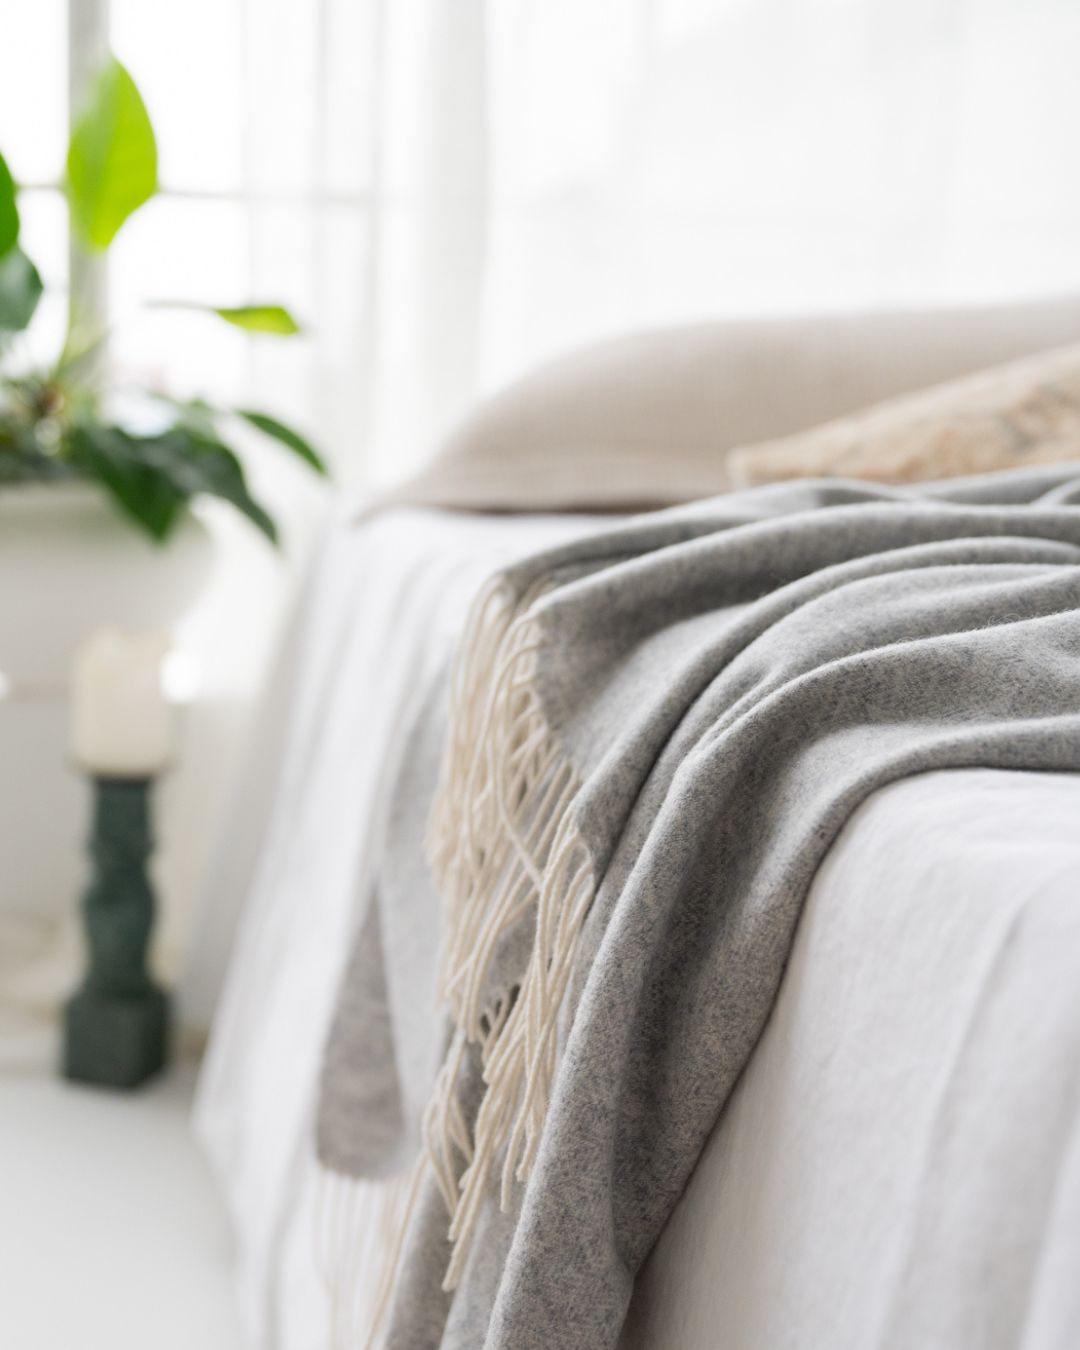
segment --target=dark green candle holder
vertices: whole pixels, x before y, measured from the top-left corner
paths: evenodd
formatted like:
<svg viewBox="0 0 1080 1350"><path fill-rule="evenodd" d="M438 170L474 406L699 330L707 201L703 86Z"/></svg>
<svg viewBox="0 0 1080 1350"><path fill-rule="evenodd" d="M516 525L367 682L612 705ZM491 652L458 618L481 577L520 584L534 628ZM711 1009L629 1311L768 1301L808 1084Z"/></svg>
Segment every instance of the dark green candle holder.
<svg viewBox="0 0 1080 1350"><path fill-rule="evenodd" d="M150 805L152 779L95 777L93 820L89 849L92 861L91 878L82 903L88 949L88 969L84 983L66 1006L64 1022L63 1073L67 1079L113 1088L134 1088L160 1072L167 1062L170 1020L168 998L148 973L147 952L155 914L155 898L146 867L151 852Z"/></svg>

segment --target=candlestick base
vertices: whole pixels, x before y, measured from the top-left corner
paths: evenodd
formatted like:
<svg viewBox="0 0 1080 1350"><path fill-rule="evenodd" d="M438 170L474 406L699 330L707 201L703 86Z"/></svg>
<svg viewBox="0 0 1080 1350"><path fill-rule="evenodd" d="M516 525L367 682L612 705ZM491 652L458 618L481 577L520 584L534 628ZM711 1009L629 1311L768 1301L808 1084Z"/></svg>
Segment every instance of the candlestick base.
<svg viewBox="0 0 1080 1350"><path fill-rule="evenodd" d="M85 982L65 1008L65 1039L62 1069L66 1078L107 1087L134 1088L164 1067L168 1046L169 1001L148 972L146 957L156 904L146 865L151 849L150 816L150 779L94 779L94 810L90 847L93 869L83 902L89 961Z"/></svg>
<svg viewBox="0 0 1080 1350"><path fill-rule="evenodd" d="M168 1060L169 1002L164 992L155 989L133 997L112 996L84 989L66 1005L63 1072L66 1079L105 1087L127 1089L137 1087L160 1072Z"/></svg>

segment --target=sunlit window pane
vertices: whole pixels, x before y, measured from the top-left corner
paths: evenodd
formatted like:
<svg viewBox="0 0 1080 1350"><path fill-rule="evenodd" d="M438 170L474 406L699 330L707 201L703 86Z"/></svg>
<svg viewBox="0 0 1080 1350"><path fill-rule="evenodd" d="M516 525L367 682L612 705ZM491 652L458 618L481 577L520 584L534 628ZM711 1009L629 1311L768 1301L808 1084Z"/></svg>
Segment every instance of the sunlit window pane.
<svg viewBox="0 0 1080 1350"><path fill-rule="evenodd" d="M29 331L21 341L21 356L26 363L41 364L53 360L62 345L67 315L67 206L60 192L55 190L23 191L20 200L22 245L40 271L46 289Z"/></svg>
<svg viewBox="0 0 1080 1350"><path fill-rule="evenodd" d="M21 243L38 268L47 287L65 289L67 285L68 212L63 195L57 190L31 190L20 193Z"/></svg>
<svg viewBox="0 0 1080 1350"><path fill-rule="evenodd" d="M185 0L184 5L149 4L144 0L112 0L110 15L111 44L141 87L158 135L161 178L166 188L200 191L240 191L244 181L243 151L245 58L243 50L240 5L234 0Z"/></svg>
<svg viewBox="0 0 1080 1350"><path fill-rule="evenodd" d="M264 208L254 213L253 246L253 294L285 301L305 324L305 338L283 342L266 340L252 342L252 396L305 427L331 461L346 462L356 454L365 414L361 371L363 334L374 318L366 268L369 221L361 206L335 206L316 213L297 207Z"/></svg>
<svg viewBox="0 0 1080 1350"><path fill-rule="evenodd" d="M231 304L247 297L247 259L245 210L239 203L158 198L127 226L116 241L110 261L110 304L117 326L111 352L120 372L167 385L178 392L230 397L243 387L246 365L246 345L243 335L210 317L182 312L146 310L150 301L173 300Z"/></svg>
<svg viewBox="0 0 1080 1350"><path fill-rule="evenodd" d="M379 30L379 6L348 0L327 0L322 50L318 58L320 68L319 93L321 104L319 116L325 133L325 149L322 175L327 192L354 196L370 190L372 166L378 129L373 122L378 93L379 72L382 55L377 39Z"/></svg>
<svg viewBox="0 0 1080 1350"><path fill-rule="evenodd" d="M304 192L320 186L321 166L315 135L321 119L320 86L320 49L318 25L312 21L316 11L306 0L263 0L259 7L259 22L251 25L247 33L252 105L258 112L251 125L250 159L248 166L252 188L259 192Z"/></svg>
<svg viewBox="0 0 1080 1350"><path fill-rule="evenodd" d="M66 139L67 107L66 64L66 7L62 0L2 0L0 46L0 148L19 182L56 182L62 173Z"/></svg>

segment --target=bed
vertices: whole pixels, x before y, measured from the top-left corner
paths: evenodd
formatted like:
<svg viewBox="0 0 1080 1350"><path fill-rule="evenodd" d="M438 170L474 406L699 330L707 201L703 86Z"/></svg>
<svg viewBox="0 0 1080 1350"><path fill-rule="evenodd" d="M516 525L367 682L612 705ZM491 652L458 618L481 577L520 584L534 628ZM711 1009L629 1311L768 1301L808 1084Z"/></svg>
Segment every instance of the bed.
<svg viewBox="0 0 1080 1350"><path fill-rule="evenodd" d="M1071 1272L1080 1256L1080 828L1080 780L1075 775L958 769L909 779L878 792L850 819L814 881L777 1006L680 1203L638 1280L622 1344L654 1350L781 1347L1073 1346L1080 1320ZM352 1220L353 1279L347 1290L328 1290L316 1238L319 1181L311 1144L320 1058L350 940L371 896L407 726L454 645L472 597L488 574L555 536L570 539L598 526L594 513L495 516L391 505L360 523L345 509L329 527L310 572L264 713L260 738L212 885L207 943L220 953L231 915L239 914L197 1103L196 1122L234 1218L238 1289L248 1344L258 1350L311 1350L342 1342L362 1323L382 1242L386 1188L375 1184ZM1046 304L951 317L953 340L941 343L941 316L880 316L842 351L815 349L777 421L787 430L885 393L1077 336L1080 316L1074 304ZM515 395L511 426L559 406L562 437L575 411L593 422L654 364L645 342L577 364L572 399L545 381ZM749 342L762 371L776 370L778 343L820 327L775 325L743 337L729 327L707 341ZM661 424L674 403L701 416L700 341L689 346L695 405L668 362L655 402ZM953 1294L974 1284L985 1291L983 1323L970 1325L971 1300ZM751 387L755 432L769 434ZM820 360L834 373L824 396ZM679 349L667 334L651 350ZM485 433L505 414L486 411Z"/></svg>

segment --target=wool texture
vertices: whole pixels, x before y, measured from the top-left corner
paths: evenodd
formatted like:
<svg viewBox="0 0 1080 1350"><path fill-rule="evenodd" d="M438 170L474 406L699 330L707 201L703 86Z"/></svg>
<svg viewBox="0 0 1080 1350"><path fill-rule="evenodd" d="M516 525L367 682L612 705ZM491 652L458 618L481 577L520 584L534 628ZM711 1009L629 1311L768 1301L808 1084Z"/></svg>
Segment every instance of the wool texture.
<svg viewBox="0 0 1080 1350"><path fill-rule="evenodd" d="M433 699L415 731L416 755L396 793L381 890L383 921L362 926L327 1048L319 1115L319 1158L332 1172L373 1175L405 1135L423 1133L396 1278L374 1342L405 1350L593 1349L616 1345L637 1271L655 1242L767 1021L814 870L851 813L874 790L901 777L950 766L1080 771L1080 468L1076 464L900 489L827 479L765 488L642 517L542 553L501 573L478 597L445 698ZM444 1057L422 1124L391 1088L395 1057L413 1059L424 1034L413 1019L402 1038L403 1006L433 1007L436 995L449 1021L427 1013L428 1040ZM419 875L418 856L433 795L426 835L435 878ZM428 953L418 974L410 962L420 928ZM437 783L434 746L445 742Z"/></svg>

